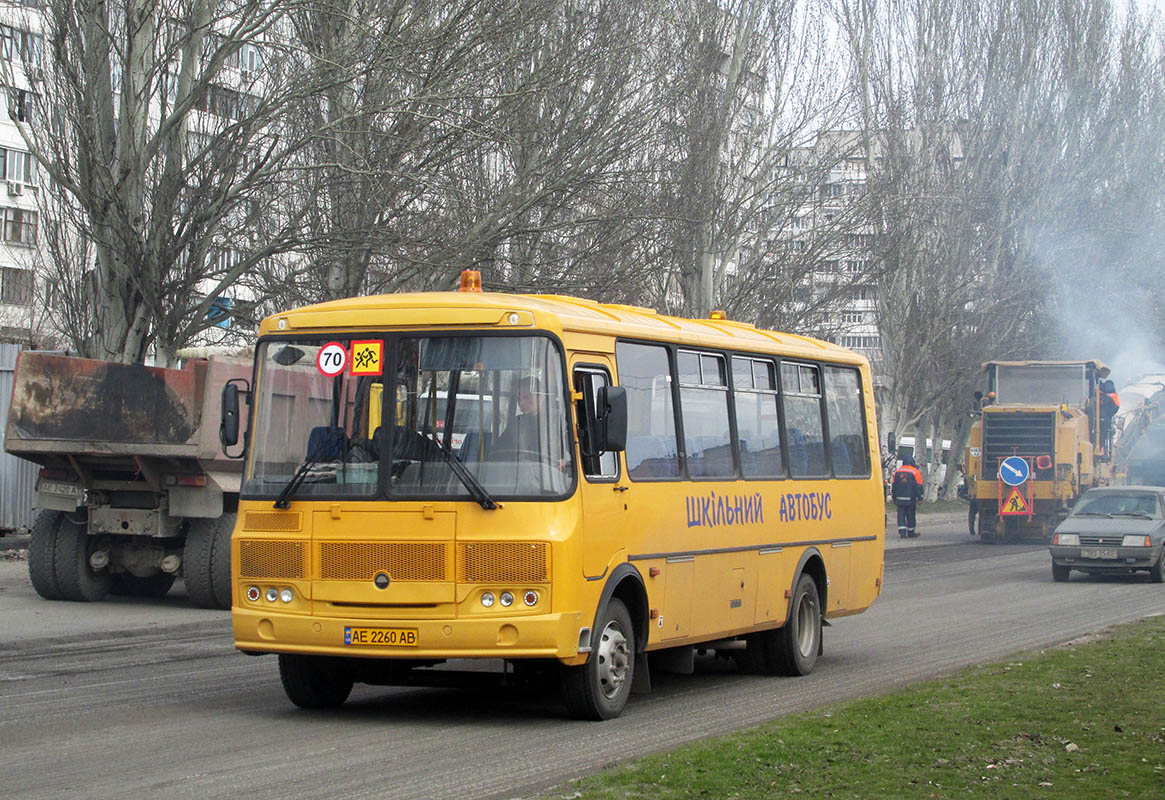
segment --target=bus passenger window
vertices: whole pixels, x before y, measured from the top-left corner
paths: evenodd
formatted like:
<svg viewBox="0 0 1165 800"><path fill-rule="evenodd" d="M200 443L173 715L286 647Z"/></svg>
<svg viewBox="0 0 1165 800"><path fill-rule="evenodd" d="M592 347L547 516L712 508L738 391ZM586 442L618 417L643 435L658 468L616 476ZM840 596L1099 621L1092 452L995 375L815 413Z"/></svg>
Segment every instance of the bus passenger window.
<svg viewBox="0 0 1165 800"><path fill-rule="evenodd" d="M581 393L584 397L575 403L579 443L585 442L585 422L589 418L588 407L592 413L596 405L600 388L611 385L606 372L598 368L584 368L576 368L574 375L574 390ZM589 479L613 479L618 477L618 461L615 451L603 451L597 454L581 456L584 475Z"/></svg>
<svg viewBox="0 0 1165 800"><path fill-rule="evenodd" d="M747 478L770 478L783 476L785 471L779 433L778 402L773 363L765 360L734 356L732 360L735 402L742 473Z"/></svg>
<svg viewBox="0 0 1165 800"><path fill-rule="evenodd" d="M619 383L626 391L628 411L628 428L625 454L628 476L634 480L645 480L675 478L679 476L679 464L672 399L671 372L666 348L658 346L620 342L615 346Z"/></svg>
<svg viewBox="0 0 1165 800"><path fill-rule="evenodd" d="M862 397L859 373L856 369L825 367L825 388L830 436L830 451L834 475L868 477L870 473L867 438L863 426Z"/></svg>
<svg viewBox="0 0 1165 800"><path fill-rule="evenodd" d="M688 472L691 477L734 477L735 469L729 428L728 395L723 356L713 354L681 351L676 354L680 377L680 401Z"/></svg>
<svg viewBox="0 0 1165 800"><path fill-rule="evenodd" d="M820 381L817 367L801 364L782 362L781 367L781 391L788 452L789 471L792 477L819 477L827 474L824 448L822 419Z"/></svg>

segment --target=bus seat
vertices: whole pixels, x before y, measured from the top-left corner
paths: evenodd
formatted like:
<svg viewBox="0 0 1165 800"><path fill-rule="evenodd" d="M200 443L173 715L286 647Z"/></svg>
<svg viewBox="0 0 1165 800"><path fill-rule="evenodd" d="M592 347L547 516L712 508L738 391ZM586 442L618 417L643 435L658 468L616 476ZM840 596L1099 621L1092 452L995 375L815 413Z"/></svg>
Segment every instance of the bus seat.
<svg viewBox="0 0 1165 800"><path fill-rule="evenodd" d="M483 449L487 454L492 443L492 435L488 432L471 431L466 433L457 456L461 462L474 463L480 461Z"/></svg>
<svg viewBox="0 0 1165 800"><path fill-rule="evenodd" d="M825 443L820 439L807 439L805 445L805 450L807 462L807 475L824 475L826 472L825 449Z"/></svg>
<svg viewBox="0 0 1165 800"><path fill-rule="evenodd" d="M338 461L343 458L346 444L345 428L338 426L316 426L311 429L309 436L306 454L309 458L314 454L317 461Z"/></svg>
<svg viewBox="0 0 1165 800"><path fill-rule="evenodd" d="M798 428L787 428L788 451L788 460L790 472L793 476L808 475L809 460L804 436Z"/></svg>
<svg viewBox="0 0 1165 800"><path fill-rule="evenodd" d="M629 469L630 476L634 478L672 477L678 474L678 466L673 447L669 448L669 442L674 442L674 439L648 435L628 436L626 452L631 456L639 459L638 463Z"/></svg>
<svg viewBox="0 0 1165 800"><path fill-rule="evenodd" d="M835 475L849 475L853 474L852 465L849 453L849 449L844 440L840 437L834 437L831 442L831 454L833 469Z"/></svg>

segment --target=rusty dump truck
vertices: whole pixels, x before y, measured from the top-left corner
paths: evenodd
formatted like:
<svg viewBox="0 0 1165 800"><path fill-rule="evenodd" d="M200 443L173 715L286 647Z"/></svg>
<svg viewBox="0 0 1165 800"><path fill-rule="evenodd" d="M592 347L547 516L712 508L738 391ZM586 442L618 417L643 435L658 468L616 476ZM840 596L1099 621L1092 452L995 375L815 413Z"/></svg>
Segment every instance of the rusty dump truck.
<svg viewBox="0 0 1165 800"><path fill-rule="evenodd" d="M181 370L70 357L53 353L26 351L20 354L14 377L12 401L5 431L5 450L42 466L37 485L37 514L30 538L28 565L33 587L44 599L91 601L113 594L161 597L181 575L192 603L206 608L230 608L230 539L237 507L242 462L223 452L218 430L223 413L221 391L226 382L250 378L251 359L216 356L189 359Z"/></svg>
<svg viewBox="0 0 1165 800"><path fill-rule="evenodd" d="M1046 542L1083 490L1112 483L1110 432L1099 412L1101 380L1107 377L1110 369L1097 360L1059 361L990 362L984 365L988 392L976 394L978 409L970 434L963 466L973 518L978 516L978 533L985 542L1031 540Z"/></svg>

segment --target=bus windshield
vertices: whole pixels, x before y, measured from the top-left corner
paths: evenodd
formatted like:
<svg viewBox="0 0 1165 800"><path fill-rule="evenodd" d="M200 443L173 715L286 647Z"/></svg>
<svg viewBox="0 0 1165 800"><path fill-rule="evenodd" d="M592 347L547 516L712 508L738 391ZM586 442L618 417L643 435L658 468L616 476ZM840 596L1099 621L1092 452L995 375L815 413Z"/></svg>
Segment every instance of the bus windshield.
<svg viewBox="0 0 1165 800"><path fill-rule="evenodd" d="M312 499L359 497L370 499L478 499L481 488L493 499L545 498L565 495L573 485L574 469L561 350L546 336L361 336L357 337L270 341L260 344L250 462L242 492L248 496Z"/></svg>

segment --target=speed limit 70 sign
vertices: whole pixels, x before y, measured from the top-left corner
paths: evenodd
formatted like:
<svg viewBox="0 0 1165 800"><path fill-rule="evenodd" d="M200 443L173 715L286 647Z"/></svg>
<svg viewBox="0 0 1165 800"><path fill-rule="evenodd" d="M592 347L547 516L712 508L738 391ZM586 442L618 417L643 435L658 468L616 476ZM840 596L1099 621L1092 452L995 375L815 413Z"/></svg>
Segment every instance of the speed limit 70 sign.
<svg viewBox="0 0 1165 800"><path fill-rule="evenodd" d="M346 348L338 342L332 342L323 346L319 351L317 357L317 366L320 372L329 377L333 377L342 373L347 365L348 355Z"/></svg>

